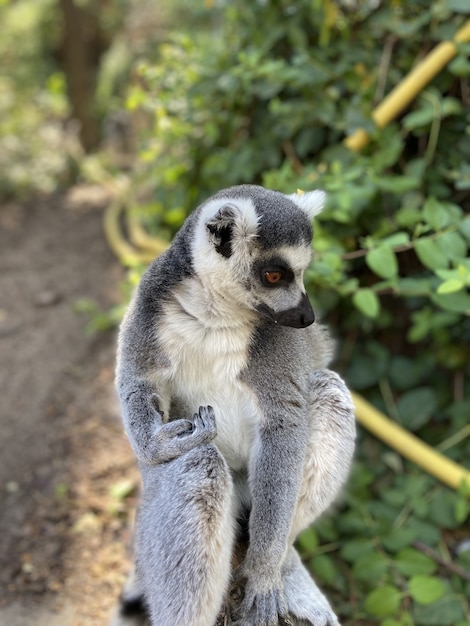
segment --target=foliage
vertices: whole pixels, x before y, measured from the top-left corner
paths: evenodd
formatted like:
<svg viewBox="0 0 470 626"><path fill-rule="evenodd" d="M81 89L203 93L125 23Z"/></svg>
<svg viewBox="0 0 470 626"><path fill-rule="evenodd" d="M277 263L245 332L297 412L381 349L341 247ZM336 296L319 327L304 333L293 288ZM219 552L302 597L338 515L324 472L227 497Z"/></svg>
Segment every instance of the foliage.
<svg viewBox="0 0 470 626"><path fill-rule="evenodd" d="M21 194L27 189L33 187L42 191L52 191L67 172L67 148L73 149L73 138L62 130L62 124L67 112L64 77L55 67L51 54L52 49L58 42L60 34L53 10L53 0L22 0L18 2L0 2L0 55L2 59L2 70L0 74L0 195ZM48 33L46 47L44 35Z"/></svg>
<svg viewBox="0 0 470 626"><path fill-rule="evenodd" d="M36 192L52 192L62 185L69 184L78 174L83 154L78 139L79 128L76 120L72 120L63 60L63 46L64 36L61 6L58 0L0 0L0 56L2 60L0 75L0 197L13 196L21 197ZM90 14L98 23L100 32L111 43L100 64L94 106L101 118L112 118L112 113L122 104L116 100L116 93L125 86L123 76L127 77L130 64L130 58L124 32L120 25L126 15L126 2L119 0L94 3L81 0L80 6L89 8Z"/></svg>
<svg viewBox="0 0 470 626"><path fill-rule="evenodd" d="M212 11L215 29L173 34L157 48L157 55L139 63L136 80L129 90L128 105L142 128L142 147L136 187L149 225L170 237L193 206L219 188L243 182L256 182L283 191L321 187L329 192L328 206L315 225L315 260L306 277L313 301L341 340L337 367L345 373L349 383L411 431L463 464L470 454L469 430L470 392L468 385L470 346L470 183L469 44L460 44L458 56L429 85L398 120L379 132L369 120L372 109L438 41L452 37L470 13L469 3L457 0L357 2L325 0L240 1ZM469 552L453 556L470 512L468 492L452 493L367 434L361 432L356 464L342 510L324 518L301 538L302 551L312 570L340 610L345 623L392 626L470 624ZM371 144L360 154L349 152L341 140L360 126L372 134Z"/></svg>

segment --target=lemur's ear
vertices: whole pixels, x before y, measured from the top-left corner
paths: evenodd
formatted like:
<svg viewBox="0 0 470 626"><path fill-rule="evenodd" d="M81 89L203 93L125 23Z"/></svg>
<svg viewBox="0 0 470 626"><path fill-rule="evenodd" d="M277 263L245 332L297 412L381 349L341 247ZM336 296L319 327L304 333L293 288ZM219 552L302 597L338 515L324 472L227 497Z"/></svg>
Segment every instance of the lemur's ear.
<svg viewBox="0 0 470 626"><path fill-rule="evenodd" d="M299 192L286 196L291 200L306 213L309 218L312 219L322 211L326 200L326 194L324 191L318 190L307 192L303 192L299 190Z"/></svg>
<svg viewBox="0 0 470 626"><path fill-rule="evenodd" d="M206 224L206 226L211 235L211 239L217 252L228 259L233 254L232 243L234 226L238 211L234 205L226 204L220 208L217 212Z"/></svg>
<svg viewBox="0 0 470 626"><path fill-rule="evenodd" d="M247 240L256 235L256 219L252 225L247 217L239 207L230 203L226 203L206 222L206 227L210 234L210 238L217 252L227 258L231 257L237 244Z"/></svg>

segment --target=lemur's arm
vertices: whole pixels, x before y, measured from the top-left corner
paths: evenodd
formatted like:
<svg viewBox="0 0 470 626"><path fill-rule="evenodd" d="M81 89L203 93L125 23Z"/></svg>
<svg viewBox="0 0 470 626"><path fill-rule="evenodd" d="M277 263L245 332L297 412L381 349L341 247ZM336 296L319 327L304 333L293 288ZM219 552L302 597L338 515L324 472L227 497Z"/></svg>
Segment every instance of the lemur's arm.
<svg viewBox="0 0 470 626"><path fill-rule="evenodd" d="M247 579L245 597L241 612L243 617L252 611L258 614L263 612L263 618L274 621L287 612L283 596L281 581L281 567L287 552L289 538L304 466L308 435L305 400L295 388L291 394L286 393L277 403L271 402L264 409L270 413L259 435L256 455L250 468L250 483L252 502L249 527L250 531L250 542L246 558L239 574Z"/></svg>
<svg viewBox="0 0 470 626"><path fill-rule="evenodd" d="M214 413L211 407L200 407L198 412L190 419L180 418L165 423L161 406L162 402L155 388L147 381L136 373L129 370L129 360L126 364L126 371L118 372L118 388L120 397L125 428L135 454L140 461L152 465L164 463L182 455L200 444L212 441L217 434Z"/></svg>

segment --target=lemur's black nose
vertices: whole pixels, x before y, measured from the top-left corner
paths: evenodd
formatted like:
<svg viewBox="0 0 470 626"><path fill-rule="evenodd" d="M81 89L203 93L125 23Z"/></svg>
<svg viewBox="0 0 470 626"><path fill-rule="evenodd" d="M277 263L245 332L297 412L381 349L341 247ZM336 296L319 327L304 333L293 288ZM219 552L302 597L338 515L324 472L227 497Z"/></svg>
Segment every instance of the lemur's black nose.
<svg viewBox="0 0 470 626"><path fill-rule="evenodd" d="M315 320L315 315L313 309L307 295L306 294L301 304L301 311L299 317L299 328L304 328L312 324Z"/></svg>
<svg viewBox="0 0 470 626"><path fill-rule="evenodd" d="M315 320L313 309L312 308L311 315L301 315L300 322L300 327L303 328L308 326L312 324Z"/></svg>
<svg viewBox="0 0 470 626"><path fill-rule="evenodd" d="M281 311L276 311L265 305L258 306L259 311L268 317L273 321L281 325L296 328L304 328L312 324L315 320L314 312L307 294L303 294L301 299L297 306Z"/></svg>

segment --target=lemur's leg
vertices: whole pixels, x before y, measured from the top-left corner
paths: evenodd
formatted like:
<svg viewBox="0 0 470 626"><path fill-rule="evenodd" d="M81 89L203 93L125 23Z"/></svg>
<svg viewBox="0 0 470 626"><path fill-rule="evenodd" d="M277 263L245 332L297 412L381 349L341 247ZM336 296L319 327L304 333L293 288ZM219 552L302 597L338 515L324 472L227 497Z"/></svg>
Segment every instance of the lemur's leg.
<svg viewBox="0 0 470 626"><path fill-rule="evenodd" d="M148 607L152 624L156 626L207 626L214 623L222 604L229 583L234 529L232 480L224 459L213 444L203 444L168 463L143 468L144 487L142 501L137 520L137 573L144 586L145 601Z"/></svg>
<svg viewBox="0 0 470 626"><path fill-rule="evenodd" d="M329 370L321 370L312 373L310 379L311 386L310 407L311 428L308 448L301 487L291 533L291 545L300 532L312 523L321 513L325 511L337 496L345 482L349 472L354 451L355 433L354 409L350 394L345 384L337 374ZM338 622L327 601L303 566L293 547L290 547L283 569L284 588L289 610L296 617L305 619L315 626L336 626Z"/></svg>
<svg viewBox="0 0 470 626"><path fill-rule="evenodd" d="M310 373L310 435L302 481L291 533L292 543L299 533L313 522L319 515L325 511L338 496L348 476L353 456L355 443L355 426L354 409L350 393L342 379L332 370L321 370Z"/></svg>

